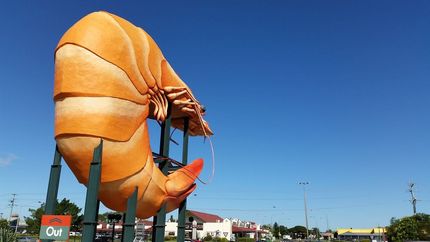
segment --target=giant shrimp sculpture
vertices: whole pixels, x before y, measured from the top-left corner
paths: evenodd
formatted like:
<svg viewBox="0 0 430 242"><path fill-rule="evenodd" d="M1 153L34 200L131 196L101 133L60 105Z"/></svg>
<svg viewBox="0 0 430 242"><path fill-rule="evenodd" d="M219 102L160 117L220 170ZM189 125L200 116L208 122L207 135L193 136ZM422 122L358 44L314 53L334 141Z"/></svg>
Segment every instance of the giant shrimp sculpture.
<svg viewBox="0 0 430 242"><path fill-rule="evenodd" d="M62 37L55 51L55 81L54 90L55 112L55 137L58 147L66 162L80 183L87 185L90 165L94 149L103 138L102 169L99 198L108 208L119 211L125 211L128 198L138 186L137 217L146 218L155 215L162 205L166 204L167 212L175 209L196 188L194 182L203 167L203 160L199 159L169 175L165 176L154 163L149 140L147 118L163 121L167 115L167 107L171 104L172 126L183 130L183 117L189 117L189 131L191 135L207 136L213 134L208 125L202 118L205 110L194 97L187 85L181 80L171 67L154 41L146 32L123 19L107 12L95 12L84 17L70 28Z"/></svg>

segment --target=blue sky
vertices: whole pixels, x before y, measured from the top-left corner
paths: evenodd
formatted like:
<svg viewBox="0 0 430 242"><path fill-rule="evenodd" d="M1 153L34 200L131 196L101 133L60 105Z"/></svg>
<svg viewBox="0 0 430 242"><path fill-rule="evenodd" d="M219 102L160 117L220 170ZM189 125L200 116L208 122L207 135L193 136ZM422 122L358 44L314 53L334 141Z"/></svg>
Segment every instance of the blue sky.
<svg viewBox="0 0 430 242"><path fill-rule="evenodd" d="M310 212L310 226L324 229L342 227L368 227L388 224L391 217L400 217L412 214L406 183L413 181L417 184L418 212L430 213L430 180L428 176L430 156L430 95L430 31L430 1L173 1L158 3L99 1L86 2L30 1L7 1L0 7L0 54L1 77L0 100L0 179L2 186L0 193L0 212L7 217L10 211L7 205L12 193L17 193L17 206L13 209L23 215L28 215L28 208L37 207L45 198L50 166L55 144L53 137L53 51L62 34L75 22L88 13L99 10L106 10L121 16L143 28L154 38L173 67L208 109L206 117L215 132L216 175L210 185L200 185L189 201L189 208L229 217L237 217L264 223L277 222L289 226L304 224L303 205L303 189L297 182L308 181L307 189ZM64 165L59 198L66 197L83 207L86 192ZM192 138L190 158L204 157L207 162L202 178L207 179L211 171L209 145L200 138ZM158 151L158 126L151 125L153 150ZM181 147L172 147L172 155L177 158Z"/></svg>

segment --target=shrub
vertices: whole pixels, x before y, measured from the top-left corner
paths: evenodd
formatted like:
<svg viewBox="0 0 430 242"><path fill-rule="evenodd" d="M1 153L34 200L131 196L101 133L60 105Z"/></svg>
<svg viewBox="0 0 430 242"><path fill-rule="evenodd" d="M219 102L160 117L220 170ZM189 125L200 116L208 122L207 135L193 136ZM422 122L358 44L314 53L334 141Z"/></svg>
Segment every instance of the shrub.
<svg viewBox="0 0 430 242"><path fill-rule="evenodd" d="M212 241L213 239L213 237L209 234L207 234L206 237L203 238L203 241Z"/></svg>
<svg viewBox="0 0 430 242"><path fill-rule="evenodd" d="M221 238L217 237L212 240L215 242L229 242L229 240L225 238Z"/></svg>
<svg viewBox="0 0 430 242"><path fill-rule="evenodd" d="M255 240L251 238L245 237L240 237L236 240L239 242L254 242Z"/></svg>
<svg viewBox="0 0 430 242"><path fill-rule="evenodd" d="M174 236L165 236L164 241L176 241L176 237Z"/></svg>
<svg viewBox="0 0 430 242"><path fill-rule="evenodd" d="M0 241L5 242L14 242L16 241L16 237L15 235L10 229L6 228L0 228Z"/></svg>

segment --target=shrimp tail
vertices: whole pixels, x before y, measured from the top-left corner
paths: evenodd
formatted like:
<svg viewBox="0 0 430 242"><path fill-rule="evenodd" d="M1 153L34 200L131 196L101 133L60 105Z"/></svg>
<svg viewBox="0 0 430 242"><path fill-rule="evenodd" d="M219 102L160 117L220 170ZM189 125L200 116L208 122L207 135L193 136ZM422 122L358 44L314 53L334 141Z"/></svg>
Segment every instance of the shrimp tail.
<svg viewBox="0 0 430 242"><path fill-rule="evenodd" d="M171 211L179 207L179 204L190 194L195 190L196 186L194 182L199 175L203 167L203 159L197 159L190 164L180 169L169 175L168 174L168 179L165 186L167 194L166 201L167 211Z"/></svg>

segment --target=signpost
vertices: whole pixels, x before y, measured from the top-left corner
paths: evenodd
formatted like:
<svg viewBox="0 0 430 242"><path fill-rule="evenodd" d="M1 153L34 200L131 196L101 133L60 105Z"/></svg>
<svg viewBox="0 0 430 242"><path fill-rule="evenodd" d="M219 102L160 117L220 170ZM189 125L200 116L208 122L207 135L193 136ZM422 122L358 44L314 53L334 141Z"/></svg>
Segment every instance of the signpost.
<svg viewBox="0 0 430 242"><path fill-rule="evenodd" d="M40 237L38 237L42 240L46 240L67 241L69 238L69 233L71 224L72 216L68 215L43 215L42 217L40 233Z"/></svg>

